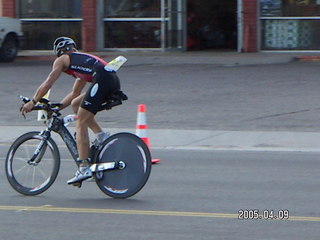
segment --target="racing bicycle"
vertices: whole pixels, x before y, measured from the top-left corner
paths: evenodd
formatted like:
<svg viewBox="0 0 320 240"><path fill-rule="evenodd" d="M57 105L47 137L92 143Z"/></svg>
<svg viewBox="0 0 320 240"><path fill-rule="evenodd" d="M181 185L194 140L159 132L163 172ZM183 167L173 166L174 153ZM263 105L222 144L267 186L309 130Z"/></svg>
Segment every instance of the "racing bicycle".
<svg viewBox="0 0 320 240"><path fill-rule="evenodd" d="M18 192L24 195L34 196L42 193L49 189L56 179L60 168L60 153L57 145L51 135L54 132L61 136L76 164L79 165L77 148L75 138L70 132L67 127L67 122L60 112L61 103L52 103L48 100L43 98L34 106L33 110L42 110L47 114L46 127L43 131L33 131L25 133L16 139L12 144L7 154L5 164L5 169L7 178L11 186ZM150 175L152 162L149 149L143 140L136 135L126 132L121 132L108 137L101 145L96 141L91 144L90 149L90 155L91 159L90 168L93 173L93 178L96 183L102 192L113 198L127 198L132 196L141 190L146 183ZM122 101L127 99L126 95L119 91L112 96L105 104L103 108L107 110L115 106L122 104ZM27 97L19 96L24 103L31 101ZM76 186L81 187L81 182Z"/></svg>

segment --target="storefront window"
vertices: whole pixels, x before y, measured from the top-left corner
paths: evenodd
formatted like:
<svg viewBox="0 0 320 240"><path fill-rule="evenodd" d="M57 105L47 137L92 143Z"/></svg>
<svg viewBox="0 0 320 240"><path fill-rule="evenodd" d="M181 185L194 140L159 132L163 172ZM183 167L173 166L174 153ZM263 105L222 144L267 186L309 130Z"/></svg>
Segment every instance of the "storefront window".
<svg viewBox="0 0 320 240"><path fill-rule="evenodd" d="M60 36L67 36L73 38L78 44L78 49L81 49L81 15L82 17L81 9L82 1L80 0L18 0L18 10L22 25L22 31L23 31L25 40L22 49L29 50L51 50L53 41Z"/></svg>
<svg viewBox="0 0 320 240"><path fill-rule="evenodd" d="M261 0L260 2L261 16L282 16L282 0Z"/></svg>
<svg viewBox="0 0 320 240"><path fill-rule="evenodd" d="M20 18L77 18L81 17L81 7L82 1L80 0L24 0L19 0L19 12Z"/></svg>
<svg viewBox="0 0 320 240"><path fill-rule="evenodd" d="M24 37L25 39L23 47L24 50L49 50L53 49L53 42L57 37L62 36L66 36L70 37L76 41L78 50L81 49L81 22L73 22L53 21L47 22L47 21L35 22L30 21L26 22L22 22L22 30L24 33Z"/></svg>
<svg viewBox="0 0 320 240"><path fill-rule="evenodd" d="M320 16L320 0L261 0L260 2L261 16L267 16L288 17L293 16L291 17L308 16Z"/></svg>
<svg viewBox="0 0 320 240"><path fill-rule="evenodd" d="M104 0L104 6L105 10L104 17L104 48L161 48L161 24L162 20L161 15L161 0Z"/></svg>
<svg viewBox="0 0 320 240"><path fill-rule="evenodd" d="M263 31L262 49L271 50L311 50L320 49L320 45L319 38L320 20L265 20L262 27Z"/></svg>
<svg viewBox="0 0 320 240"><path fill-rule="evenodd" d="M319 40L320 32L320 0L260 0L261 46L261 50L320 50L320 44Z"/></svg>
<svg viewBox="0 0 320 240"><path fill-rule="evenodd" d="M104 1L105 13L105 17L156 17L160 17L160 0L106 0Z"/></svg>
<svg viewBox="0 0 320 240"><path fill-rule="evenodd" d="M105 39L107 39L105 48L161 48L160 27L160 22L105 22Z"/></svg>

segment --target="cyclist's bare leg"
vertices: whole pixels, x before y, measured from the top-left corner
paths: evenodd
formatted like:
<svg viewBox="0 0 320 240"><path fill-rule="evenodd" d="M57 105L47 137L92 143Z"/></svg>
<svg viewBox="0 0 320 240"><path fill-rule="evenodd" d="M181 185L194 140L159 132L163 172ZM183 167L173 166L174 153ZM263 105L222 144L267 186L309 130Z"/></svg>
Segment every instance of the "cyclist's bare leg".
<svg viewBox="0 0 320 240"><path fill-rule="evenodd" d="M89 137L88 133L89 123L95 122L94 121L94 117L96 116L92 113L80 107L79 108L77 115L78 113L78 116L76 128L77 137L76 139L79 156L79 159L83 161L87 159L89 156ZM82 165L86 164L84 161Z"/></svg>
<svg viewBox="0 0 320 240"><path fill-rule="evenodd" d="M74 177L68 180L67 183L75 186L80 187L83 180L87 179L92 177L92 172L89 167L89 163L88 159L89 155L89 136L88 132L89 122L91 122L95 115L92 113L80 107L77 114L78 116L76 128L77 137L76 140L79 157L79 168Z"/></svg>
<svg viewBox="0 0 320 240"><path fill-rule="evenodd" d="M81 103L85 94L86 93L83 93L76 98L72 100L71 105L73 110L75 114L78 114L78 111ZM99 125L95 119L94 117L92 120L89 120L88 125L89 128L96 134L102 132L102 128Z"/></svg>

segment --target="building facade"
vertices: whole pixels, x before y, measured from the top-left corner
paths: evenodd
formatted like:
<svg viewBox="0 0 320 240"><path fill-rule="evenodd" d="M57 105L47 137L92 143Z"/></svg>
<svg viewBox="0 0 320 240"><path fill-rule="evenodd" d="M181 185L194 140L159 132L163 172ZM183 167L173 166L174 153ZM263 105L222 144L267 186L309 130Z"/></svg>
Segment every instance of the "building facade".
<svg viewBox="0 0 320 240"><path fill-rule="evenodd" d="M320 0L196 0L58 0L0 0L0 12L2 16L13 17L21 19L25 40L24 49L35 50L44 50L51 49L52 41L57 37L62 35L74 38L78 44L78 48L88 51L139 49L166 50L183 50L228 49L240 52L275 51L320 51L320 45L317 40L319 32L320 16Z"/></svg>

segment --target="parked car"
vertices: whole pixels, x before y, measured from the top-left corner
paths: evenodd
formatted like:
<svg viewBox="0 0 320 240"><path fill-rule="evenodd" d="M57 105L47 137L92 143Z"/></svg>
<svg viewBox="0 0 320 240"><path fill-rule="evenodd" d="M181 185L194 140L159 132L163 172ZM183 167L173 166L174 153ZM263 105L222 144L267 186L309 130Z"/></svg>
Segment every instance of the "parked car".
<svg viewBox="0 0 320 240"><path fill-rule="evenodd" d="M20 45L23 37L23 34L21 30L21 25L20 20L11 18L4 17L0 17L0 61L3 62L12 62L16 58L18 51Z"/></svg>

